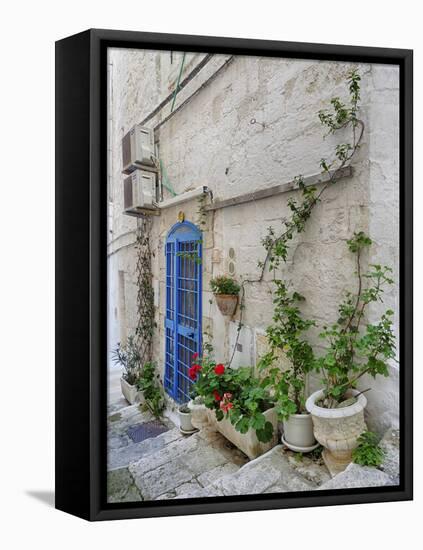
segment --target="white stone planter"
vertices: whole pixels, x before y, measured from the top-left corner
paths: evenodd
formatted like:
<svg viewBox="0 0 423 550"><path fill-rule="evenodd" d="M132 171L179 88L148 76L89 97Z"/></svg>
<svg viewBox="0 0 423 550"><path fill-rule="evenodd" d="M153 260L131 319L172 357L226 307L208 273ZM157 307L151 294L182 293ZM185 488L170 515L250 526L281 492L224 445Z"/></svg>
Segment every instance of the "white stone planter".
<svg viewBox="0 0 423 550"><path fill-rule="evenodd" d="M298 452L309 452L316 447L316 440L314 436L312 418L310 414L304 413L306 414L292 414L287 420L283 421L283 429L284 431L282 440L285 445L292 450Z"/></svg>
<svg viewBox="0 0 423 550"><path fill-rule="evenodd" d="M318 442L325 447L322 456L332 476L344 470L352 460L352 452L357 446L358 437L367 429L364 419L364 410L367 404L365 396L356 390L352 390L348 393L350 397L358 395L357 402L347 407L331 409L323 408L316 405L317 401L322 398L324 394L324 390L319 390L311 395L306 402L306 409L311 413L314 430L314 434Z"/></svg>
<svg viewBox="0 0 423 550"><path fill-rule="evenodd" d="M204 404L195 403L194 401L189 401L188 406L191 411L191 422L193 427L198 429L202 429L206 427L210 424L208 410Z"/></svg>
<svg viewBox="0 0 423 550"><path fill-rule="evenodd" d="M122 393L126 400L132 405L136 403L143 404L145 400L143 394L136 389L138 388L134 385L130 385L127 381L120 377L121 389Z"/></svg>
<svg viewBox="0 0 423 550"><path fill-rule="evenodd" d="M236 430L229 420L225 418L221 421L217 421L214 410L208 410L211 423L215 426L218 431L239 449L251 459L253 459L265 453L278 444L278 425L277 414L275 408L271 408L264 413L266 420L272 423L273 427L273 436L271 441L266 443L260 442L257 438L255 430L250 428L247 433L243 434Z"/></svg>
<svg viewBox="0 0 423 550"><path fill-rule="evenodd" d="M178 413L180 426L180 430L184 433L190 433L194 431L195 431L195 429L191 421L191 412L183 412L179 409L178 408Z"/></svg>

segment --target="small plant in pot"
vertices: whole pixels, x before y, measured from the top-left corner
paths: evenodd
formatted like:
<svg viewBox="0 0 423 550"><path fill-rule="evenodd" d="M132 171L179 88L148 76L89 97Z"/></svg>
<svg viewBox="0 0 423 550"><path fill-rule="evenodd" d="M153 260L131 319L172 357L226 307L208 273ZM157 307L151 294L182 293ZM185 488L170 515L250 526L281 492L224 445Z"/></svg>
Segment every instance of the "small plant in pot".
<svg viewBox="0 0 423 550"><path fill-rule="evenodd" d="M122 393L125 398L131 405L138 401L140 398L137 387L137 382L139 377L141 365L140 363L141 359L140 354L133 335L128 337L126 345L118 343L116 347L112 352L112 361L117 365L122 366L122 375L120 380Z"/></svg>
<svg viewBox="0 0 423 550"><path fill-rule="evenodd" d="M356 255L358 287L357 294L349 292L340 306L338 321L329 327L325 327L320 336L326 343L326 352L316 362L317 367L323 376L323 388L310 396L306 403L307 410L312 414L315 438L324 446L323 457L332 475L342 471L351 462L352 452L357 446L360 435L367 430L364 418L364 411L367 401L363 391L357 391L357 384L364 375L369 375L374 378L378 375L388 376L388 361L395 359L395 339L392 330L392 310L386 310L376 323L365 322L365 315L370 304L383 301L384 286L393 284L391 277L392 270L388 267L374 264L364 274L361 266L363 251L373 243L362 231L354 234L353 238L347 242L350 252Z"/></svg>
<svg viewBox="0 0 423 550"><path fill-rule="evenodd" d="M283 432L282 441L289 448L294 451L303 453L310 452L317 447L316 441L314 436L311 416L305 408L307 375L313 369L315 359L311 345L302 337L309 329L316 324L313 320L304 320L298 305L304 301L304 297L296 292L289 293L285 283L280 280L275 280L273 324L267 328L266 333L271 350L260 361L258 367L266 373L261 384L269 388L275 401L278 417L283 423ZM290 365L285 371L273 366L281 353L285 354Z"/></svg>
<svg viewBox="0 0 423 550"><path fill-rule="evenodd" d="M187 404L183 404L178 408L178 412L180 424L180 431L184 434L190 434L198 430L192 425L191 418L191 410Z"/></svg>
<svg viewBox="0 0 423 550"><path fill-rule="evenodd" d="M236 310L238 302L238 297L240 290L240 285L232 278L223 275L211 279L210 284L211 289L215 296L217 304L221 313L226 316L233 316Z"/></svg>

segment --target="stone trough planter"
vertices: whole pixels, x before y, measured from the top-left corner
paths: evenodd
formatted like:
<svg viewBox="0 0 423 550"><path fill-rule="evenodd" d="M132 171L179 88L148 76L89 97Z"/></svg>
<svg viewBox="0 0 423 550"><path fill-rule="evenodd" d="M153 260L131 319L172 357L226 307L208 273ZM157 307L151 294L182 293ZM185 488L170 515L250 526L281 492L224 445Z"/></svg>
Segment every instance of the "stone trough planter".
<svg viewBox="0 0 423 550"><path fill-rule="evenodd" d="M322 454L324 461L332 476L336 475L344 470L352 460L352 451L358 446L358 438L367 428L364 419L364 410L367 404L365 396L356 390L350 390L349 397L357 396L357 402L349 406L333 409L329 409L321 407L315 404L324 396L323 390L316 391L307 399L306 406L307 410L311 413L312 417L315 439L325 448Z"/></svg>
<svg viewBox="0 0 423 550"><path fill-rule="evenodd" d="M124 378L120 378L121 388L122 393L125 399L132 405L136 403L143 404L145 400L143 394L136 389L138 388L134 385L130 385Z"/></svg>
<svg viewBox="0 0 423 550"><path fill-rule="evenodd" d="M247 433L243 434L236 430L229 420L225 418L221 421L217 421L214 410L208 410L210 420L210 424L214 426L222 435L252 460L265 453L278 444L278 423L277 414L275 408L271 408L264 413L266 420L272 423L273 427L273 436L271 442L263 443L258 440L254 429L250 428Z"/></svg>

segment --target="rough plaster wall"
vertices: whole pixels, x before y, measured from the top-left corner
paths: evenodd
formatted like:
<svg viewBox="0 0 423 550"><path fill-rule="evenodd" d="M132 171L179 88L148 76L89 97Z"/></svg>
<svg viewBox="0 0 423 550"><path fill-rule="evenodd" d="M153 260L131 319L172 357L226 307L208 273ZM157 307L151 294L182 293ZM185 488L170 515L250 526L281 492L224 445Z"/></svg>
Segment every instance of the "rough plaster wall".
<svg viewBox="0 0 423 550"><path fill-rule="evenodd" d="M178 193L189 188L207 185L213 190L215 199L222 199L287 181L299 174L317 174L320 157L331 155L336 143L351 140L349 135L324 136L316 114L335 95L346 98L345 76L352 65L342 63L238 57L186 106L161 127L158 133L160 153L172 185ZM396 67L359 65L362 76L362 117L367 127L362 146L354 161L354 176L338 183L326 192L321 203L316 207L304 233L293 244L289 259L281 272L306 298L304 313L322 324L337 319L337 308L345 290L355 290L354 263L345 243L354 231L365 230L376 241L368 261L395 265L394 277L398 281L398 77ZM236 324L221 316L209 290L210 277L228 272L228 252L231 247L235 250L235 275L238 279L258 276L257 261L265 255L260 241L271 224L277 230L289 212L286 202L296 191L271 198L224 209L208 215L204 243L203 278L203 328L212 332L217 359L228 361L236 335ZM169 54L112 52L114 82L113 160L113 235L119 247L135 228L137 221L122 215L120 139L133 124L140 121L172 88L176 74L169 74ZM155 249L153 273L158 291L156 315L158 330L154 339L154 354L161 371L164 364L164 337L165 279L164 244L168 231L177 220L178 212L183 211L187 220L196 222L198 205L196 200L164 210L153 222L152 242ZM271 320L270 279L267 275L265 283L246 286L245 328L239 337L243 352L235 352L234 365L253 363L263 346L263 331ZM379 431L397 419L398 380L397 367L392 366L392 378L371 381L372 392L368 392L370 425ZM130 274L135 255L129 246L115 253L116 270L126 268ZM396 286L388 295L384 306L398 310ZM310 335L318 353L323 351L315 329ZM371 320L381 312L380 308L371 312ZM319 385L318 380L311 380L311 390ZM252 117L259 123L250 124Z"/></svg>

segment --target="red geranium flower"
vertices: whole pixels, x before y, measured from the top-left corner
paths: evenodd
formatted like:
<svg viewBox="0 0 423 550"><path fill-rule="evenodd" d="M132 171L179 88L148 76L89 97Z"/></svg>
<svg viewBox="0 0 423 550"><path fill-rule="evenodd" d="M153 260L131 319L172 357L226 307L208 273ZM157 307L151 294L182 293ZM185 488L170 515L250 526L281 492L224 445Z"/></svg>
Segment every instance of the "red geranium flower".
<svg viewBox="0 0 423 550"><path fill-rule="evenodd" d="M203 366L196 364L189 368L188 372L188 376L193 380L195 380L199 371L203 368L201 367Z"/></svg>
<svg viewBox="0 0 423 550"><path fill-rule="evenodd" d="M215 374L219 375L223 375L225 371L225 368L223 364L217 364L214 370Z"/></svg>
<svg viewBox="0 0 423 550"><path fill-rule="evenodd" d="M220 409L225 413L226 413L231 409L232 409L234 405L230 402L226 402L226 404L223 400L220 404Z"/></svg>
<svg viewBox="0 0 423 550"><path fill-rule="evenodd" d="M199 357L199 353L195 352L192 356L193 361L194 360L198 358Z"/></svg>
<svg viewBox="0 0 423 550"><path fill-rule="evenodd" d="M221 397L217 390L213 390L213 395L216 401L221 401Z"/></svg>

